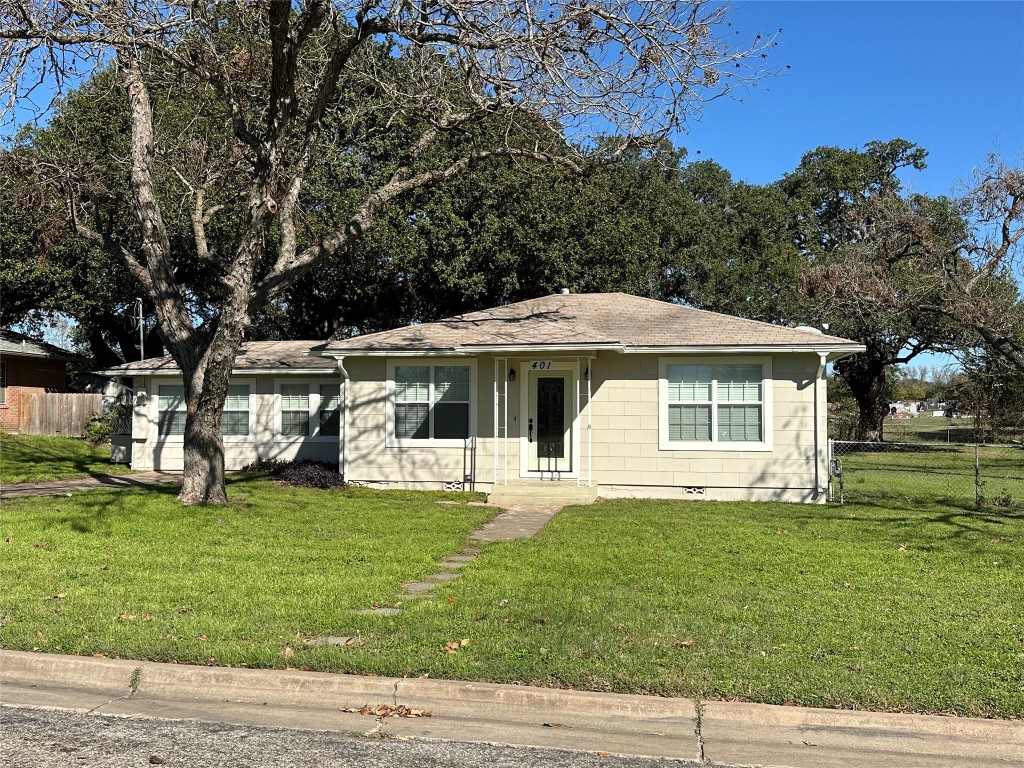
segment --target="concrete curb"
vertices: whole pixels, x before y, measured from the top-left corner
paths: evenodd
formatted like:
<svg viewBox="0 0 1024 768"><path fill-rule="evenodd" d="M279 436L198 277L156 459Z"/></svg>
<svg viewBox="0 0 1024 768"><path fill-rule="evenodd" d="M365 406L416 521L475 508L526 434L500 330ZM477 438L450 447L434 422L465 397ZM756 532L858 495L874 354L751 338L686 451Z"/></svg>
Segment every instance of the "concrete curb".
<svg viewBox="0 0 1024 768"><path fill-rule="evenodd" d="M293 671L207 667L8 651L0 651L0 699L4 704L67 709L83 713L191 719L249 725L265 725L416 738L432 738L691 759L702 757L696 733L696 708L690 700L440 680L390 678ZM829 710L709 701L702 706L701 735L705 757L718 763L805 767L899 765L903 767L1011 766L1024 764L1024 722ZM383 704L400 704L433 712L433 718L374 718L340 711L342 707Z"/></svg>

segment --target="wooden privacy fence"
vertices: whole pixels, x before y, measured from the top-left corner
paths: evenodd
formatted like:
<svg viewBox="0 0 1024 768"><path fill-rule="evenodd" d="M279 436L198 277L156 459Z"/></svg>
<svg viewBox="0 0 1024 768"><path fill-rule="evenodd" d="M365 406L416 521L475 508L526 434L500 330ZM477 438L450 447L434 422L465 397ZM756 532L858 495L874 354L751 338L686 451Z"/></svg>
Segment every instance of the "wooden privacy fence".
<svg viewBox="0 0 1024 768"><path fill-rule="evenodd" d="M102 413L103 396L98 393L34 393L28 395L22 402L19 431L23 434L44 435L58 435L70 437L81 437L86 435L86 428L94 414Z"/></svg>

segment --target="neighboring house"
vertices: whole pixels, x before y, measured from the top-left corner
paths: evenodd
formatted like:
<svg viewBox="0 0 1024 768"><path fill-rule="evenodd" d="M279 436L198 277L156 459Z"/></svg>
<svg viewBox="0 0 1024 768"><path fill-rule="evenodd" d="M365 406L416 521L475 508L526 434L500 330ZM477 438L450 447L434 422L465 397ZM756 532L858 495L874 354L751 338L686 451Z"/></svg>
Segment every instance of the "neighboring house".
<svg viewBox="0 0 1024 768"><path fill-rule="evenodd" d="M623 294L567 294L563 293L443 320L339 341L246 342L237 359L225 407L223 426L227 467L235 470L259 457L309 457L337 462L346 479L367 485L488 490L545 480L593 488L602 496L683 497L821 501L826 487L826 363L863 350L863 345L807 328L786 328ZM133 377L136 394L132 453L135 468L181 470L185 407L180 374L168 357L119 367L103 373Z"/></svg>
<svg viewBox="0 0 1024 768"><path fill-rule="evenodd" d="M67 363L84 360L81 356L56 346L7 329L0 329L0 429L17 433L21 423L21 410L29 394L67 391Z"/></svg>

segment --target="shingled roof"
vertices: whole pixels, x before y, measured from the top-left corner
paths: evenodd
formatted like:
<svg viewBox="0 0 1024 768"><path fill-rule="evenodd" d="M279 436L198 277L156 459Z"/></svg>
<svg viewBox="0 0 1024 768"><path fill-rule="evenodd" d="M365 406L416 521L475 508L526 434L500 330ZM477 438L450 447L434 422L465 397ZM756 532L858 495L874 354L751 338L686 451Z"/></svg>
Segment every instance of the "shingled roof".
<svg viewBox="0 0 1024 768"><path fill-rule="evenodd" d="M84 360L85 357L50 343L7 329L0 329L0 357L37 357L68 361Z"/></svg>
<svg viewBox="0 0 1024 768"><path fill-rule="evenodd" d="M640 351L653 348L792 348L840 348L856 352L857 343L843 338L826 335L811 329L792 328L744 319L622 293L593 293L589 294L556 294L432 322L327 343L321 350L327 353L350 354L407 351L471 351L529 346L585 348L613 347L625 351Z"/></svg>
<svg viewBox="0 0 1024 768"><path fill-rule="evenodd" d="M323 346L324 341L300 340L282 341L244 342L235 360L233 373L242 373L268 370L320 372L336 370L337 362L333 359L308 354L311 349ZM170 355L116 366L98 373L109 376L116 375L127 376L152 373L177 373L179 368Z"/></svg>

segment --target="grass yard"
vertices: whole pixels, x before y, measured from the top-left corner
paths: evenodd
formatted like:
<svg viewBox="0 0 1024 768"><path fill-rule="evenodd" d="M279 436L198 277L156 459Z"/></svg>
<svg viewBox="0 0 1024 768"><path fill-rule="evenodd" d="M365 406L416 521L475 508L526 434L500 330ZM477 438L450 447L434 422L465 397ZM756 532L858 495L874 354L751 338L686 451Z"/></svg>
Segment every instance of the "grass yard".
<svg viewBox="0 0 1024 768"><path fill-rule="evenodd" d="M232 504L218 507L181 507L172 488L87 492L68 497L2 501L0 581L5 587L0 597L1 647L233 665L284 666L284 650L317 635L344 634L356 611L391 600L403 580L428 576L442 556L463 546L470 531L490 517L494 511L475 506L439 504L442 493L296 490L266 480L232 479Z"/></svg>
<svg viewBox="0 0 1024 768"><path fill-rule="evenodd" d="M928 500L937 503L973 503L976 498L975 446L951 445L905 446L881 443L862 446L857 451L838 443L836 451L842 462L844 477L844 496L848 502L874 501L882 504L916 500ZM999 507L1024 506L1024 449L1016 446L980 446L977 451L978 471L983 498Z"/></svg>
<svg viewBox="0 0 1024 768"><path fill-rule="evenodd" d="M124 474L131 471L126 465L110 464L110 445L96 446L83 439L29 435L16 435L0 432L0 484L61 480L103 474Z"/></svg>
<svg viewBox="0 0 1024 768"><path fill-rule="evenodd" d="M395 600L400 582L428 575L436 562L465 544L468 532L491 514L481 507L438 504L441 494L285 490L265 480L233 480L234 504L222 508L182 509L169 489L92 493L70 498L4 501L0 568L3 647L167 660L518 682L553 686L843 707L1024 717L1024 517L1013 511L974 510L973 505L901 502L832 507L745 503L619 501L566 509L534 540L490 544L431 600L408 601L398 617L367 616L358 609ZM359 647L314 647L305 641L322 634L361 636ZM449 653L445 646L465 639L470 642Z"/></svg>

